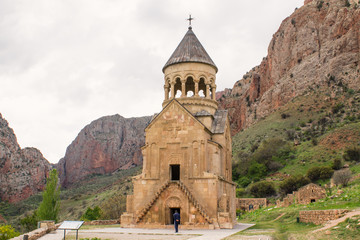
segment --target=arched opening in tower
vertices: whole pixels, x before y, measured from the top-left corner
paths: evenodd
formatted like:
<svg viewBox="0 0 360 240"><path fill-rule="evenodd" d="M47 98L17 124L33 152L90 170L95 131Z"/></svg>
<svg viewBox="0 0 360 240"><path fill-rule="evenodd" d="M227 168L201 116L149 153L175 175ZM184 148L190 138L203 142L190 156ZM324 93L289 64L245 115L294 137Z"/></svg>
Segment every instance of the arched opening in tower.
<svg viewBox="0 0 360 240"><path fill-rule="evenodd" d="M177 98L181 97L182 93L181 92L182 88L181 86L181 82L180 78L176 78L176 82L174 86L174 92L175 98Z"/></svg>
<svg viewBox="0 0 360 240"><path fill-rule="evenodd" d="M195 90L195 85L194 81L192 77L188 77L186 80L186 85L185 89L186 95L187 97L191 97L194 96Z"/></svg>
<svg viewBox="0 0 360 240"><path fill-rule="evenodd" d="M201 97L205 97L206 95L206 87L205 80L204 78L200 78L199 85L199 91L198 95Z"/></svg>

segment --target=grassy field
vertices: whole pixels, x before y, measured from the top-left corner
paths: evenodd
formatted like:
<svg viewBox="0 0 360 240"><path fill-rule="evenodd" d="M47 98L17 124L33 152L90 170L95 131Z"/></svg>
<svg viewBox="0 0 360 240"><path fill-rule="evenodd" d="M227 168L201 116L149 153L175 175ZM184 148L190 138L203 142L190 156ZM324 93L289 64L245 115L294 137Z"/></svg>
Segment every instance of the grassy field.
<svg viewBox="0 0 360 240"><path fill-rule="evenodd" d="M141 171L141 166L140 166L126 170L120 170L112 174L104 175L96 175L90 176L82 181L83 182L74 185L67 189L61 189L60 200L61 198L59 221L67 220L79 220L88 207L92 207L99 206L115 195L123 196L121 204L123 210L125 210L125 204L126 195L132 193L132 188L131 177L140 173ZM38 194L16 204L11 204L4 202L0 202L0 214L14 227L21 231L20 219L28 215L32 214L33 211L37 209L42 199L42 194Z"/></svg>
<svg viewBox="0 0 360 240"><path fill-rule="evenodd" d="M338 209L347 209L349 210L360 209L360 180L358 179L348 184L350 185L340 190L344 191L340 194L336 194L339 189L337 188L333 188L331 193L324 199L307 205L292 205L286 208L277 208L272 206L243 214L238 221L245 223L255 223L256 225L245 231L239 233L236 235L258 235L259 233L273 237L276 239L295 239L359 239L360 227L359 223L360 215L350 219L336 227L331 229L325 235L325 231L316 234L316 238L312 238L312 231L321 227L313 224L303 223L298 223L297 218L300 210L315 210Z"/></svg>

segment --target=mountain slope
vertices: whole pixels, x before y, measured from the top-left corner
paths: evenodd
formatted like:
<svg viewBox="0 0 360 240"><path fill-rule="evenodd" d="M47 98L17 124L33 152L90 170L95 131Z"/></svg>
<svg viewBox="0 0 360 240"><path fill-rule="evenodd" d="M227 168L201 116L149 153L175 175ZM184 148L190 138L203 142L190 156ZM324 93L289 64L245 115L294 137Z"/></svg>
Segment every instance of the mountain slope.
<svg viewBox="0 0 360 240"><path fill-rule="evenodd" d="M44 188L49 169L51 169L51 165L43 156L40 151L35 148L29 148L21 149L18 143L15 135L13 131L9 126L7 121L0 115L0 198L2 201L17 202L23 200L40 191Z"/></svg>
<svg viewBox="0 0 360 240"><path fill-rule="evenodd" d="M68 147L64 158L59 161L58 166L62 186L68 186L87 176L94 174L104 174L111 173L120 168L125 169L138 165L142 163L142 156L140 147L144 145L145 138L144 135L144 129L150 121L152 117L129 118L125 118L117 114L117 115L103 117L94 121L82 129L74 141Z"/></svg>
<svg viewBox="0 0 360 240"><path fill-rule="evenodd" d="M344 0L330 0L325 3L321 1L306 1L306 5L297 10L289 17L284 20L278 30L273 36L268 48L268 56L264 58L261 64L244 75L243 79L236 82L231 93L225 91L222 95L218 94L218 99L222 108L229 110L231 126L234 134L245 128L250 126L259 119L268 115L295 97L303 95L311 87L327 86L331 82L344 85L355 90L359 89L360 32L360 9L353 3L347 8Z"/></svg>

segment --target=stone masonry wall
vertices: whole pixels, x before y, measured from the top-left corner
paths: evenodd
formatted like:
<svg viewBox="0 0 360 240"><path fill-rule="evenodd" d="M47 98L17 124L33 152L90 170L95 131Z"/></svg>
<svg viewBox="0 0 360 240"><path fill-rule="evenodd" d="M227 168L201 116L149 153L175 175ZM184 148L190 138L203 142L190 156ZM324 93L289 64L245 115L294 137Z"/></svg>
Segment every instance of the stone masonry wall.
<svg viewBox="0 0 360 240"><path fill-rule="evenodd" d="M334 209L332 210L313 210L299 211L300 222L308 223L321 224L322 224L330 220L334 220L339 218L343 216L349 210L341 209Z"/></svg>
<svg viewBox="0 0 360 240"><path fill-rule="evenodd" d="M248 211L249 211L249 206L252 205L254 210L258 209L261 207L266 207L267 205L267 199L265 198L237 198L236 201L236 209L242 209Z"/></svg>

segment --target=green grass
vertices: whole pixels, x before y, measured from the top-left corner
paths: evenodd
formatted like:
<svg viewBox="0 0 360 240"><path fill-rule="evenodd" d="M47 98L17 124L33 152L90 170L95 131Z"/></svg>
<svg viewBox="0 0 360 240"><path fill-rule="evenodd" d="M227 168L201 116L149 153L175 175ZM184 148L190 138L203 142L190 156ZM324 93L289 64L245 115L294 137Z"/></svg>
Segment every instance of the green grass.
<svg viewBox="0 0 360 240"><path fill-rule="evenodd" d="M60 198L60 206L59 221L70 220L79 220L88 207L93 207L98 206L114 194L121 194L126 195L132 193L132 186L131 177L140 173L142 167L140 166L126 170L121 170L115 173L106 175L96 175L90 176L78 183L66 189L61 189ZM39 193L25 200L15 204L11 204L6 202L0 202L0 214L14 227L19 231L23 231L20 225L20 219L25 217L26 214L32 214L33 211L37 209L42 200L42 195ZM123 202L124 210L126 202Z"/></svg>
<svg viewBox="0 0 360 240"><path fill-rule="evenodd" d="M360 208L360 180L355 180L346 187L341 189L336 188L332 189L332 196L307 205L292 205L286 208L280 208L270 207L253 211L242 215L239 221L246 223L255 223L256 225L249 229L239 233L239 235L254 235L253 229L262 229L265 234L274 236L277 239L287 239L291 236L295 235L297 239L306 239L306 236L312 231L320 227L316 225L308 223L297 223L297 219L300 210L315 210L338 209L346 209L351 210ZM344 239L340 237L348 237L353 236L354 232L347 234L343 232L343 228L341 228L333 233L332 237L339 239ZM342 190L342 194L336 194L338 190ZM357 229L354 224L355 219L351 224ZM282 215L278 220L274 220Z"/></svg>
<svg viewBox="0 0 360 240"><path fill-rule="evenodd" d="M116 224L112 225L82 225L80 229L81 230L88 230L97 229L102 228L100 229L107 228L117 228L121 227L120 224Z"/></svg>

